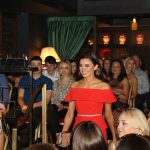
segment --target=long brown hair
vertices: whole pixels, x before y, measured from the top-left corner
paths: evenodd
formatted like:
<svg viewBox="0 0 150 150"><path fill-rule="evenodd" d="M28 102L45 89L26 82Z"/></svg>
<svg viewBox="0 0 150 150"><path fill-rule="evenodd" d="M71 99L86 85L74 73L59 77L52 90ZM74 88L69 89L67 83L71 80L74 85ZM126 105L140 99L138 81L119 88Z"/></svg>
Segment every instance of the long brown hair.
<svg viewBox="0 0 150 150"><path fill-rule="evenodd" d="M97 149L104 150L108 150L107 145L104 138L100 128L94 123L90 121L86 121L88 122L83 122L78 125L75 129L73 133L72 140L72 150L99 150Z"/></svg>

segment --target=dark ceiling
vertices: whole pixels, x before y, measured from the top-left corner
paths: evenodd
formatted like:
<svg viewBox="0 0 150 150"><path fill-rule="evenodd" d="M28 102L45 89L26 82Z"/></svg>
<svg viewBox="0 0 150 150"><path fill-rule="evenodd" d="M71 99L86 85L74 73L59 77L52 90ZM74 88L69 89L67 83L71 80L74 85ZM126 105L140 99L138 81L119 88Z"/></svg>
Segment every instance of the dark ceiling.
<svg viewBox="0 0 150 150"><path fill-rule="evenodd" d="M127 18L135 16L140 17L150 17L150 0L0 0L0 10L3 11L24 11L33 13L37 13L53 15L90 15L114 18L119 17L117 18L123 17Z"/></svg>

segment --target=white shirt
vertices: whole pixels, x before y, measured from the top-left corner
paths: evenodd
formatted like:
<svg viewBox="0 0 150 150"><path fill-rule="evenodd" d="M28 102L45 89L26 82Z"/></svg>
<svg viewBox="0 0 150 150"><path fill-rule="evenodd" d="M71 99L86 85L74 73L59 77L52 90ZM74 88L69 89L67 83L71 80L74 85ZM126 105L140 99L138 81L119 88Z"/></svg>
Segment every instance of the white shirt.
<svg viewBox="0 0 150 150"><path fill-rule="evenodd" d="M51 79L53 82L59 79L59 74L57 70L54 72L53 76L49 75L47 71L48 70L44 70L42 74L47 77Z"/></svg>
<svg viewBox="0 0 150 150"><path fill-rule="evenodd" d="M135 69L135 73L134 71L136 78L137 76L138 82L138 94L144 94L149 92L149 80L147 74L139 68Z"/></svg>

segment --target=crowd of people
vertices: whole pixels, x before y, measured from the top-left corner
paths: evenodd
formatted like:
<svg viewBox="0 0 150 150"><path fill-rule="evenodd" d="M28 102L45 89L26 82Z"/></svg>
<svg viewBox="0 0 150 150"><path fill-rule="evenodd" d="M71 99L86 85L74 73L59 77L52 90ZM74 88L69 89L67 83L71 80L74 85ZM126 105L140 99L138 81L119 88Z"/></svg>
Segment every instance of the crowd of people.
<svg viewBox="0 0 150 150"><path fill-rule="evenodd" d="M44 82L46 85L47 119L47 130L49 142L54 145L33 145L28 149L38 149L38 147L49 149L60 149L54 146L57 142L58 135L61 131L61 141L59 144L60 147L68 147L73 150L95 150L99 149L104 150L125 150L140 149L140 145L143 150L150 150L150 85L147 71L141 69L141 58L136 55L127 57L125 60L117 59L111 60L108 58L101 60L91 51L81 55L78 63L74 60L62 60L61 62L57 63L54 57L50 56L46 57L44 70L43 68L42 61L39 56L33 56L30 61L30 65L33 69L35 66L38 70L33 71L32 82L32 88L33 92ZM30 104L30 78L28 74L21 76L7 76L3 74L0 74L0 113L1 117L4 115L8 124L10 129L17 127L17 118L25 114ZM35 130L37 126L41 123L42 117L42 93L40 90L35 99L33 105L33 129ZM19 147L25 147L29 146L29 126L28 124L17 133L20 139ZM11 106L7 109L10 99L17 103L15 112L16 118L7 118L12 112ZM0 149L3 149L4 145L4 132L0 123ZM14 94L9 97L9 93L10 91L8 82L13 83ZM60 126L60 121L63 121L63 126ZM141 143L137 146L136 142ZM135 147L133 146L135 142Z"/></svg>

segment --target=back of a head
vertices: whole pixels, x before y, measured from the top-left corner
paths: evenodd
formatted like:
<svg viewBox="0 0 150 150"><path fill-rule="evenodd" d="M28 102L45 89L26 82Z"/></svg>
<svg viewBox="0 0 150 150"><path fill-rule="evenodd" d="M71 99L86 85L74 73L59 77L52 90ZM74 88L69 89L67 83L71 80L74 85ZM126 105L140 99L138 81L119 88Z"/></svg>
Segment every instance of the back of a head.
<svg viewBox="0 0 150 150"><path fill-rule="evenodd" d="M54 145L50 144L34 144L35 145L31 145L31 148L30 146L28 150L58 150Z"/></svg>
<svg viewBox="0 0 150 150"><path fill-rule="evenodd" d="M141 131L141 135L142 135L146 136L144 135L150 136L150 130L148 124L148 123L144 114L142 111L136 108L129 108L125 110L121 113L121 115L125 115L126 117L126 119L128 119L130 127L132 127L138 129L139 129L140 133Z"/></svg>
<svg viewBox="0 0 150 150"><path fill-rule="evenodd" d="M150 141L147 139L141 136L134 134L129 134L131 135L126 135L126 136L122 138L118 145L117 144L116 150L150 150Z"/></svg>
<svg viewBox="0 0 150 150"><path fill-rule="evenodd" d="M102 133L100 129L95 123L88 121L87 122L83 122L78 125L75 129L73 133L72 142L72 150L99 150L97 149L104 150L108 150L107 145L104 138Z"/></svg>

